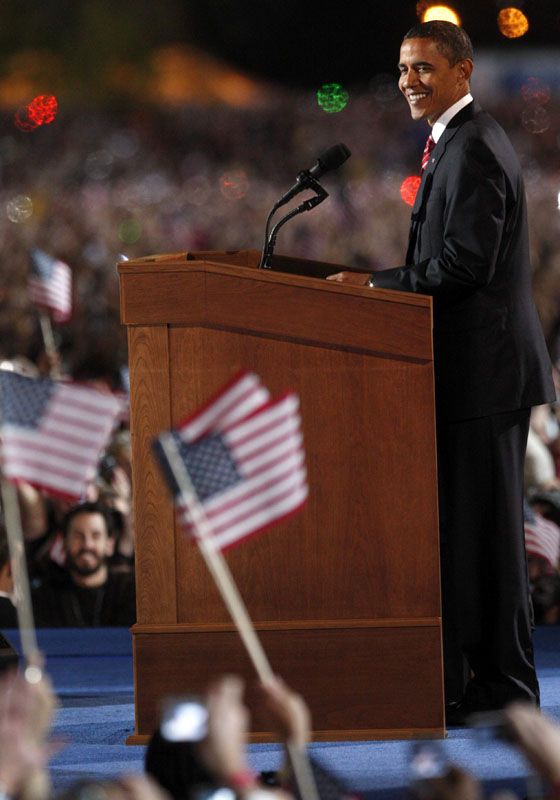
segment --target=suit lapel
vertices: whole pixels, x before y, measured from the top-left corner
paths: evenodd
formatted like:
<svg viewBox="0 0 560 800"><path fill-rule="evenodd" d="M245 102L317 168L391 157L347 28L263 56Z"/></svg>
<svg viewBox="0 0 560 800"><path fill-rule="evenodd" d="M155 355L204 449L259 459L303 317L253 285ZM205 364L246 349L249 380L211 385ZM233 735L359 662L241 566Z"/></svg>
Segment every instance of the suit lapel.
<svg viewBox="0 0 560 800"><path fill-rule="evenodd" d="M425 215L425 205L429 196L433 180L434 173L439 163L445 154L448 143L452 140L463 123L473 118L476 113L480 111L480 107L473 101L454 116L449 122L434 148L427 165L423 172L421 182L419 186L412 211L406 260L407 265L414 263L414 251L418 240L419 230Z"/></svg>

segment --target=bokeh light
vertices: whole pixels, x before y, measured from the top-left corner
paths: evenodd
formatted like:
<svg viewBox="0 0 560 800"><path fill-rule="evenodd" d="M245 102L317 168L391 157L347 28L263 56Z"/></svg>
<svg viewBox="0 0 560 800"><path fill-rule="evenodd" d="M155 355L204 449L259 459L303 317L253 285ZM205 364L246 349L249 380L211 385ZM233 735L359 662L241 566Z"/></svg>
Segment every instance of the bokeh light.
<svg viewBox="0 0 560 800"><path fill-rule="evenodd" d="M125 244L134 244L139 240L142 234L142 226L138 219L130 218L125 220L119 225L118 232L118 236L121 242Z"/></svg>
<svg viewBox="0 0 560 800"><path fill-rule="evenodd" d="M400 187L400 194L403 201L413 207L419 187L422 179L418 176L407 176L402 183Z"/></svg>
<svg viewBox="0 0 560 800"><path fill-rule="evenodd" d="M101 149L90 153L85 160L84 165L85 174L92 180L99 181L105 180L110 175L113 165L113 157L111 153L105 149Z"/></svg>
<svg viewBox="0 0 560 800"><path fill-rule="evenodd" d="M192 177L187 183L186 188L186 199L188 203L197 207L201 207L205 205L210 201L212 193L212 188L208 179L205 175L197 174Z"/></svg>
<svg viewBox="0 0 560 800"><path fill-rule="evenodd" d="M421 21L426 22L438 20L449 22L459 26L461 21L459 16L452 7L445 5L430 5L422 12Z"/></svg>
<svg viewBox="0 0 560 800"><path fill-rule="evenodd" d="M21 132L30 132L34 130L38 127L38 123L29 116L29 106L21 106L16 112L14 116L14 124Z"/></svg>
<svg viewBox="0 0 560 800"><path fill-rule="evenodd" d="M526 16L520 9L514 7L502 8L498 15L498 27L503 36L507 38L518 38L524 35L529 30L529 22Z"/></svg>
<svg viewBox="0 0 560 800"><path fill-rule="evenodd" d="M546 84L543 80L534 76L530 76L523 84L521 88L521 94L524 100L538 105L545 105L550 100L551 94L550 86Z"/></svg>
<svg viewBox="0 0 560 800"><path fill-rule="evenodd" d="M522 123L525 129L531 133L538 134L545 132L549 128L551 123L549 114L543 106L533 106L524 110L521 117Z"/></svg>
<svg viewBox="0 0 560 800"><path fill-rule="evenodd" d="M343 86L337 83L324 84L317 92L317 101L322 110L328 113L336 113L341 111L347 106L349 99L349 93L345 90Z"/></svg>
<svg viewBox="0 0 560 800"><path fill-rule="evenodd" d="M14 223L18 224L24 222L32 216L33 212L33 201L29 196L23 195L17 195L8 201L6 205L6 213L9 220Z"/></svg>
<svg viewBox="0 0 560 800"><path fill-rule="evenodd" d="M52 123L56 116L58 109L58 103L55 96L51 95L38 95L27 105L28 116L39 125L43 125Z"/></svg>
<svg viewBox="0 0 560 800"><path fill-rule="evenodd" d="M223 174L220 178L220 191L225 197L231 200L237 200L241 199L246 195L249 185L249 181L247 175L242 169L229 171Z"/></svg>

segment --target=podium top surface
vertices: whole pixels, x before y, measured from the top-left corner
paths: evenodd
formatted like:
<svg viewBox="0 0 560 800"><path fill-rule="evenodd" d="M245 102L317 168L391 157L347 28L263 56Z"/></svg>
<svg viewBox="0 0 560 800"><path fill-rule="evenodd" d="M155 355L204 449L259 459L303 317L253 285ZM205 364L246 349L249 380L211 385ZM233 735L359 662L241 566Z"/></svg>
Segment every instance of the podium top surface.
<svg viewBox="0 0 560 800"><path fill-rule="evenodd" d="M432 302L430 297L414 294L327 281L325 276L347 269L345 266L283 256L274 256L271 269L258 269L260 255L256 249L219 252L187 252L149 256L119 263L121 320L125 325L176 325L227 330L284 338L331 347L342 347L424 362L433 360L432 339Z"/></svg>
<svg viewBox="0 0 560 800"><path fill-rule="evenodd" d="M431 300L428 296L397 291L354 286L332 282L324 283L326 276L350 268L341 264L316 261L281 255L274 256L272 269L258 269L260 254L255 250L247 250L179 252L175 253L150 255L117 263L117 268L120 275L147 274L175 272L223 272L247 279L280 281L291 283L302 279L307 286L312 279L314 288L322 288L329 291L336 290L370 296L374 293L390 302L427 308L431 308Z"/></svg>

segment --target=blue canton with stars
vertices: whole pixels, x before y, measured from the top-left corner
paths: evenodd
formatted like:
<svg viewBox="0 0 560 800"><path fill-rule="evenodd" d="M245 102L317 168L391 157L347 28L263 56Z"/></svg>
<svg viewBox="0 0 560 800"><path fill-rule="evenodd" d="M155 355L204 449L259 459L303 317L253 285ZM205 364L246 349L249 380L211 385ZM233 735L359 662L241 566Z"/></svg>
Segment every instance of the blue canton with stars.
<svg viewBox="0 0 560 800"><path fill-rule="evenodd" d="M237 484L242 478L228 449L219 434L210 434L199 441L191 444L185 444L176 432L172 430L171 434L192 482L197 495L202 502L216 494ZM154 442L154 450L164 469L168 481L175 495L180 494L179 488L169 468L165 454L158 440Z"/></svg>
<svg viewBox="0 0 560 800"><path fill-rule="evenodd" d="M42 281L49 281L53 274L54 268L57 262L53 257L38 249L33 249L30 253L32 270Z"/></svg>
<svg viewBox="0 0 560 800"><path fill-rule="evenodd" d="M32 379L0 369L0 384L1 422L29 428L36 428L44 415L50 399L56 387L55 383L49 380L42 380Z"/></svg>

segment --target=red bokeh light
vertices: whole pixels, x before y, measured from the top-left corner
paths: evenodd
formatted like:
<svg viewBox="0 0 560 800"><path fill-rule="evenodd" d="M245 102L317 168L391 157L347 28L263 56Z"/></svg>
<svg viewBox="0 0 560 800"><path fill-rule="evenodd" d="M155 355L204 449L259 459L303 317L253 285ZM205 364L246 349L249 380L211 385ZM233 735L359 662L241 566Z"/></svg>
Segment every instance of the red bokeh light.
<svg viewBox="0 0 560 800"><path fill-rule="evenodd" d="M38 123L29 115L29 106L23 106L14 114L14 125L20 130L24 132L29 132L34 130L38 127Z"/></svg>
<svg viewBox="0 0 560 800"><path fill-rule="evenodd" d="M545 105L549 102L551 94L551 89L544 81L537 77L532 76L527 79L521 88L521 93L523 98L526 102L530 102L541 105Z"/></svg>
<svg viewBox="0 0 560 800"><path fill-rule="evenodd" d="M54 121L58 110L58 104L55 96L51 95L39 95L32 100L27 107L29 117L39 125L49 124Z"/></svg>
<svg viewBox="0 0 560 800"><path fill-rule="evenodd" d="M420 176L407 176L402 183L400 189L401 199L410 206L414 205L415 200L421 180Z"/></svg>

